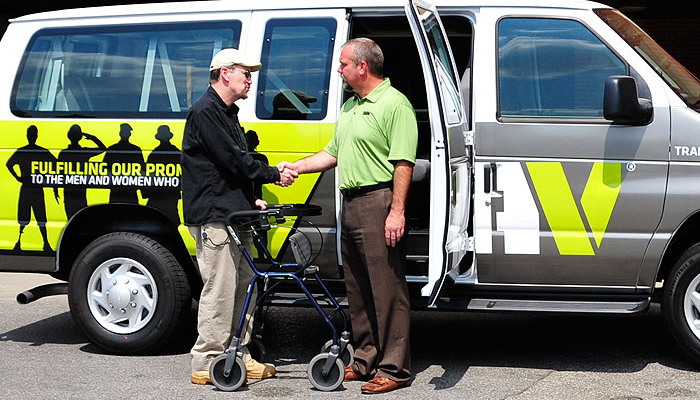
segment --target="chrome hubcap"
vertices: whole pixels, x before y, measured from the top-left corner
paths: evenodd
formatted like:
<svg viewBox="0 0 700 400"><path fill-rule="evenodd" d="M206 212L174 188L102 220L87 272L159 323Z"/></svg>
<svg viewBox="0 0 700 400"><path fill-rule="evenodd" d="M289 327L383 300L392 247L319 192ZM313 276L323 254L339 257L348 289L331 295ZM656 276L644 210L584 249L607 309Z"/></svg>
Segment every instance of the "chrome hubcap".
<svg viewBox="0 0 700 400"><path fill-rule="evenodd" d="M700 340L700 274L693 279L685 293L684 300L684 310L686 321L693 334Z"/></svg>
<svg viewBox="0 0 700 400"><path fill-rule="evenodd" d="M111 332L119 334L130 334L141 329L150 321L154 314L158 298L157 288L154 279L147 269L140 262L127 258L115 258L106 261L96 268L88 283L87 294L90 311L100 325Z"/></svg>

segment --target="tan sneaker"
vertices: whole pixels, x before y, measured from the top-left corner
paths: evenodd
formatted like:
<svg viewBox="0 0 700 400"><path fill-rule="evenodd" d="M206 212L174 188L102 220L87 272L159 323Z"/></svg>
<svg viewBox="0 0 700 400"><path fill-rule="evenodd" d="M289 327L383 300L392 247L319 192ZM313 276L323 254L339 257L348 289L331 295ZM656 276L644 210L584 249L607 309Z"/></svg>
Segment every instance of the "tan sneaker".
<svg viewBox="0 0 700 400"><path fill-rule="evenodd" d="M211 381L209 373L209 371L204 370L206 371L192 371L191 376L191 382L194 384L204 385L210 383Z"/></svg>
<svg viewBox="0 0 700 400"><path fill-rule="evenodd" d="M273 364L265 363L261 363L253 359L252 359L245 363L247 374L247 379L262 379L271 377L275 376L276 372L275 366Z"/></svg>

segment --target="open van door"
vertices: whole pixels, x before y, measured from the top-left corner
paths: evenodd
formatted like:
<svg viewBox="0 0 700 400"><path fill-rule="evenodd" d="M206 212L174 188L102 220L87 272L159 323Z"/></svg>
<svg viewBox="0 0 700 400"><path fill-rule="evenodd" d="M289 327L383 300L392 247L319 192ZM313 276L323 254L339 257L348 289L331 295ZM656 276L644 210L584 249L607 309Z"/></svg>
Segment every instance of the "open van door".
<svg viewBox="0 0 700 400"><path fill-rule="evenodd" d="M422 296L429 296L429 305L433 307L448 275L460 262L470 249L469 235L467 231L472 192L472 136L468 130L454 61L445 32L435 7L416 0L409 0L405 10L416 42L424 73L431 131L430 204L429 263L428 283L422 288Z"/></svg>

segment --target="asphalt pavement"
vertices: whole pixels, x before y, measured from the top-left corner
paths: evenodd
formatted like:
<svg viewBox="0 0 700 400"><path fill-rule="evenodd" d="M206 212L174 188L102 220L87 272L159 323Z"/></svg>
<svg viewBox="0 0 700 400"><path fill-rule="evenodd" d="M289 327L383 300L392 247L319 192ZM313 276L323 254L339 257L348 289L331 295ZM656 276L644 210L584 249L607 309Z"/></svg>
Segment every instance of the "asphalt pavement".
<svg viewBox="0 0 700 400"><path fill-rule="evenodd" d="M355 399L359 397L385 399L550 400L634 400L700 399L700 366L687 361L670 340L657 305L648 314L634 317L576 315L413 312L411 329L413 378L409 386L384 395L360 395L361 382L346 382L335 393L314 390L306 375L307 364L329 338L329 331L313 310L292 308L270 308L264 330L267 361L277 365L278 377L252 382L235 392L219 392L212 385L200 386L189 383L190 359L188 352L194 338L193 332L183 332L177 344L158 354L146 356L120 356L107 354L89 342L71 318L65 295L43 298L24 306L15 301L17 293L40 284L54 282L51 278L39 275L0 273L0 399L244 399L267 398L292 399Z"/></svg>

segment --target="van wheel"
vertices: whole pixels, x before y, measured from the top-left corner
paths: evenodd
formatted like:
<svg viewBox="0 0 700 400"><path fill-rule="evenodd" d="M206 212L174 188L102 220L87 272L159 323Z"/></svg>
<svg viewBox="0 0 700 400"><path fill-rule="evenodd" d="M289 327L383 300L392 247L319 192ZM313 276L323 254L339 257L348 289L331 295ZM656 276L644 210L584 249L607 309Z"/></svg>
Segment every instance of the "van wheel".
<svg viewBox="0 0 700 400"><path fill-rule="evenodd" d="M165 344L179 321L187 315L191 301L190 289L183 269L169 250L151 238L136 233L118 232L101 236L88 245L77 258L69 277L68 290L69 305L73 318L90 340L107 351L122 354L132 354L152 351Z"/></svg>
<svg viewBox="0 0 700 400"><path fill-rule="evenodd" d="M667 324L674 338L686 355L696 362L700 362L700 242L689 248L681 257L672 270L667 281L664 286L664 291L662 301L662 311Z"/></svg>

